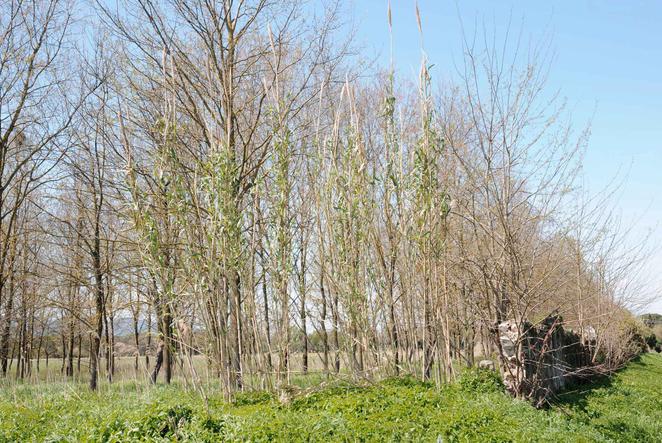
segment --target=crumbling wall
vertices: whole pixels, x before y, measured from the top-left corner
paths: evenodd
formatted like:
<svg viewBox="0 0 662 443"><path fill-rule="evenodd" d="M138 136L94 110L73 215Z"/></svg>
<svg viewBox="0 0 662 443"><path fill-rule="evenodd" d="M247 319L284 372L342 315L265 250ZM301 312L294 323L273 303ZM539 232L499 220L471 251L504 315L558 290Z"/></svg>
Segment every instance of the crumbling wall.
<svg viewBox="0 0 662 443"><path fill-rule="evenodd" d="M562 318L557 315L551 315L535 326L526 321L520 322L513 320L503 321L498 327L504 384L513 395L532 399L538 404L542 404L554 393L563 390L569 383L586 376L591 360L590 344L585 342L580 335L570 330L565 330L562 325Z"/></svg>

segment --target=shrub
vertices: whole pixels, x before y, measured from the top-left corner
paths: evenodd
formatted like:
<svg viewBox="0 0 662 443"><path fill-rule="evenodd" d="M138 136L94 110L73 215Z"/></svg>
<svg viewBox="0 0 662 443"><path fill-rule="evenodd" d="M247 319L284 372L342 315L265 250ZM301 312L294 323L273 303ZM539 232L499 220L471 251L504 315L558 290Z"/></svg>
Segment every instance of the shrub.
<svg viewBox="0 0 662 443"><path fill-rule="evenodd" d="M70 391L43 386L41 394L35 395L35 390L21 390L20 396L13 396L0 389L0 441L87 441L120 442L143 441L186 441L205 442L228 441L480 441L490 442L513 441L660 441L662 386L657 382L662 374L662 356L649 353L640 357L608 380L559 395L556 405L545 411L537 410L528 403L505 395L499 375L489 370L471 369L465 371L457 382L440 389L411 377L388 379L380 383L359 385L341 381L294 399L288 407L279 404L272 395L254 392L238 395L236 403L228 404L220 394L210 396L206 404L201 397L185 392L181 386L147 388L143 390L125 390L118 383L97 394L78 393L69 396Z"/></svg>
<svg viewBox="0 0 662 443"><path fill-rule="evenodd" d="M265 391L249 391L245 392L241 392L234 395L233 405L238 406L255 405L260 404L267 403L273 400L274 396L271 392Z"/></svg>
<svg viewBox="0 0 662 443"><path fill-rule="evenodd" d="M153 414L147 416L143 422L143 429L147 435L164 438L174 436L179 429L189 422L190 422L193 416L193 411L190 407L177 405L166 409L162 409Z"/></svg>
<svg viewBox="0 0 662 443"><path fill-rule="evenodd" d="M458 382L461 390L465 392L481 393L498 392L505 392L505 387L499 374L495 371L487 369L472 368L464 371Z"/></svg>
<svg viewBox="0 0 662 443"><path fill-rule="evenodd" d="M656 348L658 341L657 343L657 338L655 334L651 331L650 334L645 337L646 345L647 343L648 348L652 350Z"/></svg>

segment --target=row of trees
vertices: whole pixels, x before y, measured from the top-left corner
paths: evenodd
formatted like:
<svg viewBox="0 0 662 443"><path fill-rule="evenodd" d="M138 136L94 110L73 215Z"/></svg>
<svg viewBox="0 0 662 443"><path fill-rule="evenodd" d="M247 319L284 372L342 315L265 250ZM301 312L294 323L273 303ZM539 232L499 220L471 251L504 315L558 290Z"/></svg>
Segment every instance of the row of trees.
<svg viewBox="0 0 662 443"><path fill-rule="evenodd" d="M85 357L91 389L96 389L101 358L112 381L117 319L130 317L136 350L149 346L145 358L154 382L162 369L169 383L176 367L197 387L202 379L193 357L201 354L228 394L244 387L286 385L293 375L311 372L362 377L409 373L440 382L453 378L458 365L472 365L476 355L491 356L499 350L495 326L504 319L535 320L557 310L576 331L597 331L595 361L614 367L628 357L629 330L618 327L632 298L641 249L627 249L603 198L587 196L578 179L586 133L577 134L565 120L564 104L545 90L544 52L510 59L493 45L478 48L466 42L457 84L435 90L428 62L423 55L418 83L398 79L393 68L383 73L367 67L353 47L338 4L310 8L296 1L244 0L127 0L96 3L92 23L70 16L76 6L64 0L2 0L0 26L0 355L3 374L13 363L22 378L40 361L43 343L56 337L64 375L72 376Z"/></svg>

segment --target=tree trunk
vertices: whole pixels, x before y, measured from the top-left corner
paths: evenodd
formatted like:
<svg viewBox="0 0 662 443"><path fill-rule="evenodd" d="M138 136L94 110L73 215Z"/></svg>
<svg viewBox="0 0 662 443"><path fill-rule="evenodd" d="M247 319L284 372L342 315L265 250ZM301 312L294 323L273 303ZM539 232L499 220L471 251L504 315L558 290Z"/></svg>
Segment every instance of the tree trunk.
<svg viewBox="0 0 662 443"><path fill-rule="evenodd" d="M265 329L267 344L267 365L269 370L273 370L273 366L271 352L272 347L270 326L269 313L268 293L267 289L266 280L266 269L263 273L262 290L263 295L264 311L265 325Z"/></svg>
<svg viewBox="0 0 662 443"><path fill-rule="evenodd" d="M45 325L42 325L40 332L37 350L36 363L37 375L39 372L40 367L41 353L43 344L43 340L45 331Z"/></svg>
<svg viewBox="0 0 662 443"><path fill-rule="evenodd" d="M320 273L320 290L322 306L321 307L321 313L320 326L322 335L323 355L323 359L324 371L328 376L329 372L329 348L328 335L326 327L327 309L327 302L324 283L324 272L323 267Z"/></svg>
<svg viewBox="0 0 662 443"><path fill-rule="evenodd" d="M151 351L152 337L152 310L150 306L148 306L147 311L147 339L145 353L145 363L147 370L150 364L149 357L149 352Z"/></svg>
<svg viewBox="0 0 662 443"><path fill-rule="evenodd" d="M134 340L134 342L136 347L136 351L134 365L134 370L137 378L139 366L140 349L139 336L139 330L138 319L137 315L133 317Z"/></svg>
<svg viewBox="0 0 662 443"><path fill-rule="evenodd" d="M391 335L393 354L393 359L395 372L396 376L400 374L399 341L396 321L395 312L395 304L393 301L393 297L391 294L391 300L389 308L389 317L391 325Z"/></svg>
<svg viewBox="0 0 662 443"><path fill-rule="evenodd" d="M334 293L333 298L333 333L332 331L334 345L335 349L334 358L334 370L337 375L340 370L340 355L339 330L339 301L337 293Z"/></svg>
<svg viewBox="0 0 662 443"><path fill-rule="evenodd" d="M228 336L230 343L230 384L233 389L240 390L242 387L241 348L241 329L240 316L241 310L240 277L237 271L231 271L230 277L228 282L229 288L228 294L229 304L229 315Z"/></svg>
<svg viewBox="0 0 662 443"><path fill-rule="evenodd" d="M170 305L166 303L164 307L163 322L163 327L164 345L162 353L163 355L163 363L165 380L166 384L170 384L172 377L173 359L172 348L173 344L172 339L172 311Z"/></svg>
<svg viewBox="0 0 662 443"><path fill-rule="evenodd" d="M111 369L112 361L112 356L111 358L112 350L112 345L110 335L110 327L108 319L108 315L106 307L106 303L104 303L103 315L104 331L104 339L106 347L105 352L105 363L106 375L109 382L112 382L112 367Z"/></svg>
<svg viewBox="0 0 662 443"><path fill-rule="evenodd" d="M0 339L0 361L2 368L3 377L7 375L8 367L8 361L10 341L10 328L12 320L14 292L12 286L14 285L10 283L10 287L7 296L5 311L3 330ZM3 288L0 285L0 290Z"/></svg>
<svg viewBox="0 0 662 443"><path fill-rule="evenodd" d="M303 340L302 371L304 375L308 373L308 357L309 348L306 318L306 281L305 277L306 269L306 254L304 236L302 227L300 254L301 266L299 279L300 295L301 300L300 307L300 317Z"/></svg>
<svg viewBox="0 0 662 443"><path fill-rule="evenodd" d="M69 323L69 346L67 363L66 372L67 377L73 377L74 373L73 363L74 355L74 343L75 337L74 324L73 317Z"/></svg>
<svg viewBox="0 0 662 443"><path fill-rule="evenodd" d="M66 367L66 361L67 351L68 353L66 337L64 330L61 334L62 354L62 358L61 362L60 373L65 373Z"/></svg>
<svg viewBox="0 0 662 443"><path fill-rule="evenodd" d="M163 362L164 358L164 351L165 345L163 340L159 340L159 343L157 347L156 360L154 368L151 375L151 380L152 384L156 384L157 377Z"/></svg>
<svg viewBox="0 0 662 443"><path fill-rule="evenodd" d="M77 371L80 378L81 368L82 347L82 333L79 329L78 337L78 341L77 360Z"/></svg>
<svg viewBox="0 0 662 443"><path fill-rule="evenodd" d="M96 391L98 384L98 366L101 338L103 334L104 293L103 276L101 269L100 250L100 241L98 231L95 240L95 250L93 254L93 263L95 271L95 307L96 311L95 316L95 330L92 335L90 345L90 380L89 385L91 390Z"/></svg>

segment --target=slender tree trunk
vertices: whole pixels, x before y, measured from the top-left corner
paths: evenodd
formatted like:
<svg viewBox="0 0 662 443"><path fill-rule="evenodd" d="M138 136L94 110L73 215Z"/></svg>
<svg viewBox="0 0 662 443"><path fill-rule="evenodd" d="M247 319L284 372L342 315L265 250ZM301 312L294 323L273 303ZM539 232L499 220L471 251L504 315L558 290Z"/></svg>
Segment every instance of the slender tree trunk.
<svg viewBox="0 0 662 443"><path fill-rule="evenodd" d="M325 374L329 375L329 344L328 335L326 327L327 311L327 300L324 283L324 268L322 267L320 274L320 284L321 304L322 302L321 311L320 327L321 331L323 350L323 362L324 370Z"/></svg>
<svg viewBox="0 0 662 443"><path fill-rule="evenodd" d="M98 386L98 363L100 347L100 337L102 333L103 325L101 318L101 315L97 314L96 323L97 324L96 329L91 335L90 342L90 365L89 369L90 373L90 380L89 385L91 390L95 391Z"/></svg>
<svg viewBox="0 0 662 443"><path fill-rule="evenodd" d="M110 335L110 327L108 317L107 308L106 310L107 303L104 303L103 317L104 329L104 339L106 348L105 351L105 363L106 375L109 382L112 382L112 356L111 358L112 350L112 345ZM106 292L106 299L108 296L108 292Z"/></svg>
<svg viewBox="0 0 662 443"><path fill-rule="evenodd" d="M303 374L308 374L308 357L309 347L307 327L306 308L306 254L303 227L302 229L300 255L301 266L299 279L300 297L300 319L303 339L302 370Z"/></svg>
<svg viewBox="0 0 662 443"><path fill-rule="evenodd" d="M171 353L172 339L172 313L171 308L164 296L158 294L158 292L155 292L155 303L157 318L157 324L159 340L157 350L157 360L153 370L151 379L152 383L156 383L157 378L162 366L164 370L164 379L167 385L171 382L172 372L172 357Z"/></svg>
<svg viewBox="0 0 662 443"><path fill-rule="evenodd" d="M39 373L40 367L41 353L43 344L43 340L45 331L45 325L42 325L42 327L40 331L37 350L36 363L37 374Z"/></svg>
<svg viewBox="0 0 662 443"><path fill-rule="evenodd" d="M400 374L400 369L399 340L397 327L395 313L395 304L393 301L393 295L391 295L391 299L389 307L389 317L391 329L391 335L393 354L393 359L395 372L396 376Z"/></svg>
<svg viewBox="0 0 662 443"><path fill-rule="evenodd" d="M73 361L74 357L74 347L75 333L74 328L75 326L73 318L69 321L69 344L67 364L66 371L66 375L69 377L73 377L74 373Z"/></svg>
<svg viewBox="0 0 662 443"><path fill-rule="evenodd" d="M165 345L164 340L160 339L157 348L155 365L152 372L151 377L151 383L154 384L156 383L157 377L163 363L164 357L164 351Z"/></svg>
<svg viewBox="0 0 662 443"><path fill-rule="evenodd" d="M22 361L23 355L22 356L23 348L23 327L22 322L17 326L19 326L18 330L17 353L17 363L15 375L17 379L21 378L22 365Z"/></svg>
<svg viewBox="0 0 662 443"><path fill-rule="evenodd" d="M229 332L228 336L230 343L230 383L232 388L238 390L242 388L241 348L241 329L240 316L241 310L240 277L237 271L232 271L228 282L229 286L228 296L229 300Z"/></svg>
<svg viewBox="0 0 662 443"><path fill-rule="evenodd" d="M269 320L269 295L267 289L267 272L264 268L265 264L264 263L263 253L260 251L260 257L262 261L262 301L264 305L264 325L265 333L267 337L267 368L272 371L273 367L273 363L271 360L271 328Z"/></svg>
<svg viewBox="0 0 662 443"><path fill-rule="evenodd" d="M3 330L0 339L0 361L2 368L3 377L7 375L8 367L8 361L10 342L10 330L12 320L14 291L10 289L7 295L5 310Z"/></svg>
<svg viewBox="0 0 662 443"><path fill-rule="evenodd" d="M262 287L262 291L264 308L265 330L266 337L267 343L267 361L268 369L272 371L273 367L271 352L272 347L270 325L269 312L269 308L268 293L266 281L266 270L263 271ZM264 267L264 260L263 262L262 262Z"/></svg>
<svg viewBox="0 0 662 443"><path fill-rule="evenodd" d="M13 362L18 359L18 355L17 355L19 351L18 346L18 342L16 341L15 340L11 347L11 352L9 357L8 372L10 372L11 371L13 366Z"/></svg>
<svg viewBox="0 0 662 443"><path fill-rule="evenodd" d="M65 373L66 367L67 354L69 351L67 347L67 342L65 332L64 330L60 335L62 347L62 359L61 363L60 374Z"/></svg>
<svg viewBox="0 0 662 443"><path fill-rule="evenodd" d="M100 349L101 338L103 333L104 294L103 275L101 269L100 246L100 241L97 222L97 231L95 237L95 249L93 252L93 262L95 273L95 329L92 335L90 345L90 380L89 385L91 390L95 391L98 386L98 364Z"/></svg>
<svg viewBox="0 0 662 443"><path fill-rule="evenodd" d="M34 339L35 317L35 313L34 306L35 305L31 304L31 308L29 312L28 319L29 325L29 334L26 341L26 376L32 376L32 360L34 356L33 351Z"/></svg>
<svg viewBox="0 0 662 443"><path fill-rule="evenodd" d="M81 368L82 348L82 344L83 336L82 338L82 333L79 329L78 335L78 339L77 360L77 371L80 378Z"/></svg>
<svg viewBox="0 0 662 443"><path fill-rule="evenodd" d="M108 341L108 381L112 383L115 373L115 341L114 318L114 314L112 305L105 310L109 311L107 314L107 326L108 330L106 334L108 338L107 343ZM108 286L107 294L109 294L107 298L111 296L110 288Z"/></svg>
<svg viewBox="0 0 662 443"><path fill-rule="evenodd" d="M149 352L151 351L152 339L152 311L151 306L148 306L147 311L147 339L145 353L145 364L148 370L150 364L149 357Z"/></svg>
<svg viewBox="0 0 662 443"><path fill-rule="evenodd" d="M139 365L140 350L139 333L138 316L136 314L133 318L133 322L134 342L136 347L136 351L134 364L134 368L136 376L138 375Z"/></svg>
<svg viewBox="0 0 662 443"><path fill-rule="evenodd" d="M165 381L167 384L171 384L173 364L173 351L172 328L172 324L173 320L172 315L172 310L169 304L167 302L164 307L163 322L164 347L163 350L163 361Z"/></svg>
<svg viewBox="0 0 662 443"><path fill-rule="evenodd" d="M433 336L432 313L432 308L430 298L430 288L429 273L425 271L424 311L423 340L423 380L430 380L431 373L434 357L434 343Z"/></svg>
<svg viewBox="0 0 662 443"><path fill-rule="evenodd" d="M340 371L340 354L339 331L339 303L338 294L334 291L333 298L333 330L332 332L334 348L335 348L334 357L334 370L337 375Z"/></svg>

